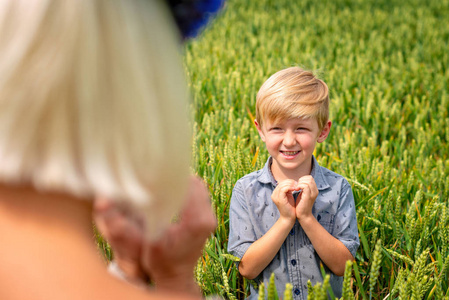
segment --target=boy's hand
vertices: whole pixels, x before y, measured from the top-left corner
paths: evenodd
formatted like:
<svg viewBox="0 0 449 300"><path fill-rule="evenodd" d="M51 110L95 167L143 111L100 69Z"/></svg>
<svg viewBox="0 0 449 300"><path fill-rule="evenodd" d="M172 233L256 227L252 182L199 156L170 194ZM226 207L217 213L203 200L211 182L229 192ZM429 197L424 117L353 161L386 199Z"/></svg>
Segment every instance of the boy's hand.
<svg viewBox="0 0 449 300"><path fill-rule="evenodd" d="M318 195L318 190L315 182L312 176L308 175L300 178L296 186L303 191L298 195L296 203L296 217L300 223L304 219L308 218L313 217L312 212L312 208L316 199Z"/></svg>
<svg viewBox="0 0 449 300"><path fill-rule="evenodd" d="M271 196L272 201L274 202L278 209L280 213L280 217L286 220L291 221L294 223L296 219L295 202L292 192L299 189L296 181L288 179L279 183L273 192Z"/></svg>

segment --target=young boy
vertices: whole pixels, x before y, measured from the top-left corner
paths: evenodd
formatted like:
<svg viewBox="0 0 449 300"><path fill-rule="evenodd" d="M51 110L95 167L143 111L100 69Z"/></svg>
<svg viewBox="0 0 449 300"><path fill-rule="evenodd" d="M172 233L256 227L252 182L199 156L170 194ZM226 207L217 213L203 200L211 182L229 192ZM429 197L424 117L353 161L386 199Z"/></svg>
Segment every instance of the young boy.
<svg viewBox="0 0 449 300"><path fill-rule="evenodd" d="M341 297L342 283L346 260L353 260L359 243L354 200L350 185L343 177L320 166L313 155L316 144L325 141L330 131L331 123L328 119L329 98L327 85L309 72L297 67L291 67L274 74L264 83L257 94L255 123L261 138L265 143L270 156L264 168L245 176L237 181L232 194L230 209L230 230L228 251L241 259L238 268L243 277L267 284L270 276L274 272L278 294L282 297L286 283L292 283L294 299L307 299L307 280L314 284L323 280L320 269L321 262L331 276L330 281L335 296ZM258 291L252 287L250 299L257 299Z"/></svg>

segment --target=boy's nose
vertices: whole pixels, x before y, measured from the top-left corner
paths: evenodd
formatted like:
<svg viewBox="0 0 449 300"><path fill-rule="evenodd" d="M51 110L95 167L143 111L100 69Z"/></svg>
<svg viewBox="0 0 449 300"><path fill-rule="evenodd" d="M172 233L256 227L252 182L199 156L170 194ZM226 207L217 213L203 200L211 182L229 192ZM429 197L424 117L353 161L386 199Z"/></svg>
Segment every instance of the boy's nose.
<svg viewBox="0 0 449 300"><path fill-rule="evenodd" d="M285 146L290 147L296 145L297 141L296 140L296 135L292 132L286 132L284 136L283 143Z"/></svg>

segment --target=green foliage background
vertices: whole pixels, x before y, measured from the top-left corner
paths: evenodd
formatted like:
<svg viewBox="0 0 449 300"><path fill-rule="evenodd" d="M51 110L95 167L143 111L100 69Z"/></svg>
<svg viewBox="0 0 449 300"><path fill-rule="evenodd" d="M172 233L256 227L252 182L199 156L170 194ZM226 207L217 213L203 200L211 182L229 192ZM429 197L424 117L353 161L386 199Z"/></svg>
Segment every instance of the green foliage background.
<svg viewBox="0 0 449 300"><path fill-rule="evenodd" d="M252 124L256 92L261 84L273 73L283 68L296 65L314 70L330 87L332 129L329 138L315 150L320 164L345 176L352 185L356 201L361 244L354 264L348 267L345 290L345 298L369 299L441 299L449 296L448 272L449 264L449 163L448 159L449 121L448 111L449 105L449 1L388 0L334 0L313 1L309 0L229 0L224 11L201 37L186 44L183 55L194 98L191 108L194 120L193 168L209 185L218 221L218 228L208 243L196 272L198 282L206 295L218 294L231 299L245 297L249 282L240 277L231 258L226 256L229 200L235 181L245 174L262 167L268 155Z"/></svg>

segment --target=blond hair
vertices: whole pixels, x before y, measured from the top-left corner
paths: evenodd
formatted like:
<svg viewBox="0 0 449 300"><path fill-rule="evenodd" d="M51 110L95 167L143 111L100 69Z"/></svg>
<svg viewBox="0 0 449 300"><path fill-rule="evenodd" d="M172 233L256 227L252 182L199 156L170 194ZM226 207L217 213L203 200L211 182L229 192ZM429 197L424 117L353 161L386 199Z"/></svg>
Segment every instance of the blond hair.
<svg viewBox="0 0 449 300"><path fill-rule="evenodd" d="M158 1L134 0L2 0L0 4L0 183L34 186L37 190L62 192L89 199L99 195L132 204L147 215L148 235L153 235L161 230L180 208L186 190L190 161L190 135L188 121L188 94L179 51L179 39L165 9Z"/></svg>
<svg viewBox="0 0 449 300"><path fill-rule="evenodd" d="M320 130L324 127L329 117L329 101L328 88L326 84L315 76L312 72L296 67L291 67L277 72L264 82L257 94L256 103L256 118L261 127L264 120L274 121L285 120L296 118L305 118L303 119L313 118L317 120Z"/></svg>

